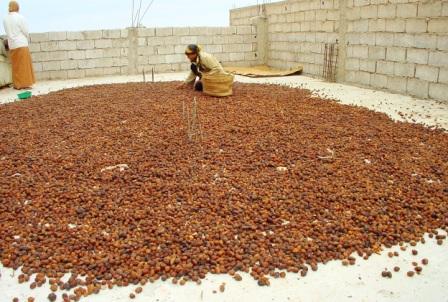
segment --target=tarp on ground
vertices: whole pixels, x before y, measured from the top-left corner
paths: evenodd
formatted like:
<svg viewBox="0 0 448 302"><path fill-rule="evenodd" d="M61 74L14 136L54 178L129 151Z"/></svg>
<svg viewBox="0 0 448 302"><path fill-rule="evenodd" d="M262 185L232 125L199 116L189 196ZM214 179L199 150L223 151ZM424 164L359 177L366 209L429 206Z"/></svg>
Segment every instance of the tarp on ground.
<svg viewBox="0 0 448 302"><path fill-rule="evenodd" d="M228 67L224 67L225 71L234 74L250 77L277 77L295 75L302 73L303 67L298 65L296 68L288 69L282 70L284 69L278 69L263 65L260 66L246 67L234 67L230 66Z"/></svg>

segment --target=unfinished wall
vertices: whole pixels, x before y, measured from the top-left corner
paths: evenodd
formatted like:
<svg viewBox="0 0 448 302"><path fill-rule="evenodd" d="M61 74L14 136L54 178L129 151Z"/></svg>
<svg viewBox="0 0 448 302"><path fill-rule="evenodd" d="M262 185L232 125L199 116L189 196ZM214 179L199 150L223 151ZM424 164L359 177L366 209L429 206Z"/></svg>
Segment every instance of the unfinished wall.
<svg viewBox="0 0 448 302"><path fill-rule="evenodd" d="M313 76L320 76L323 68L323 45L327 42L339 42L340 52L337 80L363 86L378 88L422 98L427 98L448 101L448 0L427 0L423 1L409 0L291 0L260 6L255 6L232 10L230 14L231 25L251 25L256 15L265 15L268 23L268 56L267 63L272 66L286 68L299 64L304 65L304 73Z"/></svg>
<svg viewBox="0 0 448 302"><path fill-rule="evenodd" d="M75 32L56 32L31 34L31 41L30 48L37 77L39 80L78 78L93 76L116 75L123 75L139 73L144 69L148 72L153 68L157 72L181 71L189 68L184 54L185 46L190 43L197 43L203 46L205 50L217 56L224 65L250 65L256 63L256 30L254 26L232 26L228 27L151 28L147 28L116 30L106 30Z"/></svg>

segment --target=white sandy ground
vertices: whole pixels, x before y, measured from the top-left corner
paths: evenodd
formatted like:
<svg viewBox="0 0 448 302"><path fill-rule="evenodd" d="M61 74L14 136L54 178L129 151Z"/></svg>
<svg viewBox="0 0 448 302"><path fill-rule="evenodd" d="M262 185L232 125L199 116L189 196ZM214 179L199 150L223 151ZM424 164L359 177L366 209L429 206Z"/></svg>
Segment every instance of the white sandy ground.
<svg viewBox="0 0 448 302"><path fill-rule="evenodd" d="M310 270L305 279L296 274L287 274L286 279L271 279L271 287L259 287L249 275L242 274L244 281L238 282L226 275L208 275L201 285L187 283L185 286L173 285L170 280L145 285L142 293L133 301L158 302L185 301L282 301L305 302L360 301L448 302L448 243L438 246L434 239L426 238L426 244L418 244L416 248L410 247L404 252L397 247L386 250L379 255L374 255L367 261L358 258L354 266L343 267L339 261L333 261L325 265L320 265L317 273ZM337 100L341 103L361 106L387 114L393 119L425 124L429 126L436 126L448 129L448 103L416 99L405 96L340 84L325 83L319 80L302 76L254 79L241 77L236 77L236 81L252 83L271 83L309 89L316 95ZM11 269L5 269L0 264L0 302L8 302L17 297L22 301L31 296L36 298L36 302L46 301L50 291L48 284L35 290L29 290L29 284L18 284L17 279L18 271L14 273ZM93 78L77 80L39 82L32 90L34 95L46 93L66 88L88 85L142 81L142 76L121 76L117 77ZM128 296L137 286L131 286L124 288L115 288L84 299L81 301L105 302L131 301ZM423 274L408 278L405 273L413 268L411 263L415 261L420 263L423 258L429 259L429 264L423 267ZM0 92L0 104L16 100L17 91L3 88ZM157 74L155 81L183 80L185 73ZM395 265L401 268L400 273L393 273L392 279L381 278L381 272L386 269L392 271ZM391 258L387 257L387 251L398 251L400 256ZM226 283L224 294L219 291L219 285ZM416 257L411 254L412 248L420 251Z"/></svg>

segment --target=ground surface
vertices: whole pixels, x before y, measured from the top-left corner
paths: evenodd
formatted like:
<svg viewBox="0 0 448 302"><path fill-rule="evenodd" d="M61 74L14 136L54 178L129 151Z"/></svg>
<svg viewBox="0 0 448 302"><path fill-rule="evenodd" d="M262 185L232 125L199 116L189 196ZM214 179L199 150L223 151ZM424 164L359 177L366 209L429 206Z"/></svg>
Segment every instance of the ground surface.
<svg viewBox="0 0 448 302"><path fill-rule="evenodd" d="M0 147L2 160L0 189L8 199L0 221L11 227L2 228L3 250L20 255L19 243L30 248L59 246L50 261L61 264L71 248L82 256L78 267L94 265L96 256L85 252L95 245L97 250L115 253L121 261L105 265L117 268L139 267L138 255L127 255L126 249L136 250L155 259L168 258L169 267L186 264L189 272L227 271L240 263L240 268L257 267L257 279L274 267L287 268L300 266L302 260L314 265L324 260L346 258L351 251L372 252L382 243L390 244L417 238L426 231L446 226L447 210L447 134L406 123L396 124L383 114L317 99L306 92L271 86L236 85L234 97L225 100L206 97L187 91L172 91L172 83L91 87L71 90L0 107L1 139L9 143ZM243 274L243 281L239 283L227 276L208 275L201 286L190 284L183 287L160 281L146 287L137 300L177 301L181 300L230 301L236 297L264 301L332 301L336 300L372 301L445 300L447 295L446 245L436 245L433 239L427 238L427 244L399 251L400 257L389 258L385 255L373 255L368 261L358 260L354 266L344 267L334 260L305 276L288 274L286 279L270 279L271 287L258 287L250 276ZM409 117L428 124L444 126L445 105L428 101L423 109L415 105L425 101L411 101L408 109L399 107L393 96L377 92L381 104L369 103L372 92L360 90L359 103L384 109L395 118ZM5 268L0 279L9 300L13 297L47 297L49 289L25 290L29 285L16 285ZM134 286L100 293L86 301L121 301L126 299ZM425 258L431 262L418 277L405 277L413 262ZM198 103L199 132L188 127L194 96ZM319 94L336 94L347 86L319 84ZM154 240L151 245L169 244L169 252L162 249L144 250L143 240ZM390 272L398 264L402 269L390 279L381 278L381 273L386 267ZM227 285L224 293L213 294L223 282ZM188 263L202 252L205 258L196 263ZM105 235L118 246L102 243ZM224 254L218 259L208 259L222 250ZM345 102L353 102L354 95L346 94ZM40 235L39 239L29 237L30 231ZM420 250L417 256L411 256L411 249ZM149 216L159 218L151 221L142 218ZM312 79L304 85L318 85ZM35 264L29 259L25 259L31 268ZM334 243L351 242L346 246ZM106 203L105 209L96 205ZM148 204L153 210L147 214ZM240 259L234 255L247 255ZM188 241L191 247L182 246Z"/></svg>

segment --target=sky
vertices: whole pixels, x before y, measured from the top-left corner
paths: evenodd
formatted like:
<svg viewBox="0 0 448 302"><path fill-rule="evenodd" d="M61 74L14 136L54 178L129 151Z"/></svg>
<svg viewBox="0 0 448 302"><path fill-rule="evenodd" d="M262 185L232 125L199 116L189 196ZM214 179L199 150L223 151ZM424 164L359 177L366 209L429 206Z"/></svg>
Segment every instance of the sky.
<svg viewBox="0 0 448 302"><path fill-rule="evenodd" d="M30 32L67 31L72 31L102 29L117 29L129 27L131 23L132 0L79 0L75 1L53 0L18 0L20 7L20 13L26 17ZM229 9L253 5L264 2L276 2L276 0L269 1L261 0L196 0L192 1L178 0L155 0L141 23L145 27L182 26L224 26L229 24ZM8 12L8 1L0 1L0 16L1 20ZM142 0L142 11L152 0ZM134 0L137 11L140 0ZM2 25L0 33L5 33Z"/></svg>

